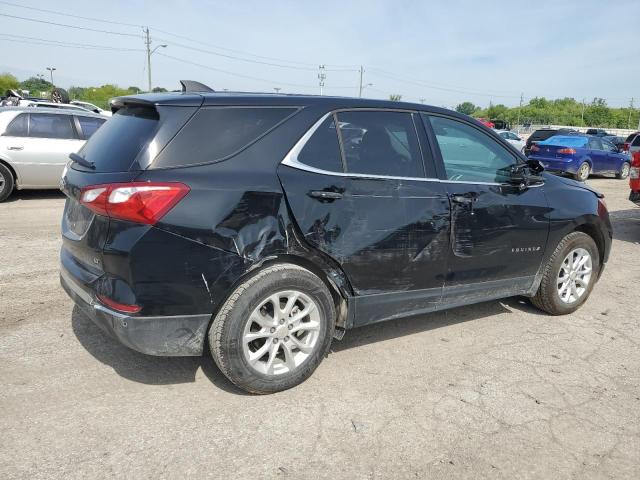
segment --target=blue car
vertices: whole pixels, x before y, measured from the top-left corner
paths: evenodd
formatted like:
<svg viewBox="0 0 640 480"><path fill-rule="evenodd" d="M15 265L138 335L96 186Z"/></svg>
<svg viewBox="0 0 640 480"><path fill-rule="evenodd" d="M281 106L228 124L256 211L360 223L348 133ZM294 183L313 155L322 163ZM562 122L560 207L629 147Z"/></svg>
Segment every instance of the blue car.
<svg viewBox="0 0 640 480"><path fill-rule="evenodd" d="M571 174L576 180L585 181L591 173L598 174L615 174L617 178L623 179L628 177L630 169L630 159L628 155L620 152L618 148L610 142L595 136L581 135L555 135L546 140L533 145L529 154L530 159L538 160L548 172Z"/></svg>

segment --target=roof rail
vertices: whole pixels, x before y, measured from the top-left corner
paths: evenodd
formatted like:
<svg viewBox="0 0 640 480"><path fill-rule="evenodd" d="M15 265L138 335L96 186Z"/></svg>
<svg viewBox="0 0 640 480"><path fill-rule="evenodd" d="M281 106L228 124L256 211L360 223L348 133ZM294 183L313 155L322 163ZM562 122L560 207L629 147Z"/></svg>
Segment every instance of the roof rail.
<svg viewBox="0 0 640 480"><path fill-rule="evenodd" d="M214 92L213 89L199 82L190 80L180 80L182 87L182 92Z"/></svg>

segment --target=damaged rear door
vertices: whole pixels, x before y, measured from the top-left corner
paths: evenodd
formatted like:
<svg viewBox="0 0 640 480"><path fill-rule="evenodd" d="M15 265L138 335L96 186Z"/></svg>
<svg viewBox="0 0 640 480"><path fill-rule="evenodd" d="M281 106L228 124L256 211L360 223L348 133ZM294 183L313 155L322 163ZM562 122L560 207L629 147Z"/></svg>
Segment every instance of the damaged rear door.
<svg viewBox="0 0 640 480"><path fill-rule="evenodd" d="M422 152L428 152L426 137L418 116L413 111L367 110L337 111L322 118L296 146L281 165L279 175L295 219L306 241L330 256L342 266L350 281L355 294L353 301L355 306L354 325L360 325L435 309L441 297L449 242L449 202L443 185L434 178L435 172L430 156L425 170Z"/></svg>
<svg viewBox="0 0 640 480"><path fill-rule="evenodd" d="M452 219L451 228L451 247L449 253L447 278L443 295L443 304L467 304L470 297L495 298L524 293L531 288L545 251L549 227L548 213L550 209L541 184L523 188L507 182L509 169L519 161L513 153L475 125L441 115L424 115L427 128L431 125L441 160L438 165L451 202Z"/></svg>

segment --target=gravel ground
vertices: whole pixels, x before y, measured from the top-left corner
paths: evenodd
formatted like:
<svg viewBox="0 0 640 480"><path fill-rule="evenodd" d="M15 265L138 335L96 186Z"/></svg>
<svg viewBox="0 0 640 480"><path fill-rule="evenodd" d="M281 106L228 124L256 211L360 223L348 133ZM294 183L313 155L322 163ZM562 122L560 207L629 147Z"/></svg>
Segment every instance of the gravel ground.
<svg viewBox="0 0 640 480"><path fill-rule="evenodd" d="M627 182L601 178L589 182L606 194L616 234L611 259L589 302L575 314L555 318L540 313L522 299L512 298L349 331L310 379L298 388L271 396L246 396L222 376L210 358L156 358L132 352L106 337L76 309L58 285L59 219L65 202L59 193L22 192L0 208L0 478L228 478L531 478L640 478L640 323L635 288L639 283L640 209L629 203Z"/></svg>

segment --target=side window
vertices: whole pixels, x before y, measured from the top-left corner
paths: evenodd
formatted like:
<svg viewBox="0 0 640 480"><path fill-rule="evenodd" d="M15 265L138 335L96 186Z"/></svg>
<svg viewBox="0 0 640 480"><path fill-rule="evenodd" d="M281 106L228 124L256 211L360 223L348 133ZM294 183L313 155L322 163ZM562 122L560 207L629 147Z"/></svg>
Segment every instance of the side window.
<svg viewBox="0 0 640 480"><path fill-rule="evenodd" d="M433 128L442 157L446 173L448 179L454 181L501 183L506 182L510 177L510 168L518 162L514 156L495 140L481 131L465 123L447 118L435 116L425 116Z"/></svg>
<svg viewBox="0 0 640 480"><path fill-rule="evenodd" d="M508 132L509 138L513 140L520 140L520 138L515 134L511 132Z"/></svg>
<svg viewBox="0 0 640 480"><path fill-rule="evenodd" d="M83 139L87 139L91 137L95 131L107 120L105 119L90 117L79 116L77 117L81 127Z"/></svg>
<svg viewBox="0 0 640 480"><path fill-rule="evenodd" d="M511 138L510 137L508 133L509 132L500 132L497 134L503 138L507 139Z"/></svg>
<svg viewBox="0 0 640 480"><path fill-rule="evenodd" d="M298 154L297 160L306 165L326 171L343 172L343 169L339 144L333 114L326 119L312 135Z"/></svg>
<svg viewBox="0 0 640 480"><path fill-rule="evenodd" d="M203 107L193 116L177 135L165 148L153 162L152 168L158 168L182 166L209 163L223 160L238 153L268 133L286 119L296 112L297 108L281 107Z"/></svg>
<svg viewBox="0 0 640 480"><path fill-rule="evenodd" d="M351 173L406 177L423 177L424 173L420 148L413 119L410 113L387 111L350 111L337 113L338 123L345 156L345 160L347 172Z"/></svg>
<svg viewBox="0 0 640 480"><path fill-rule="evenodd" d="M6 129L4 134L5 136L20 137L27 137L27 122L28 118L27 114L23 113L14 118L9 124Z"/></svg>
<svg viewBox="0 0 640 480"><path fill-rule="evenodd" d="M602 143L600 139L595 137L590 137L588 140L588 148L594 150L603 150Z"/></svg>
<svg viewBox="0 0 640 480"><path fill-rule="evenodd" d="M603 149L604 150L610 152L615 152L616 150L615 146L611 143L607 141L602 141Z"/></svg>
<svg viewBox="0 0 640 480"><path fill-rule="evenodd" d="M640 134L639 134L637 135L636 135L634 140L633 141L631 145L635 147L638 146L640 146Z"/></svg>
<svg viewBox="0 0 640 480"><path fill-rule="evenodd" d="M75 139L75 133L71 122L73 117L69 115L64 115L40 113L30 113L29 137L61 139Z"/></svg>

